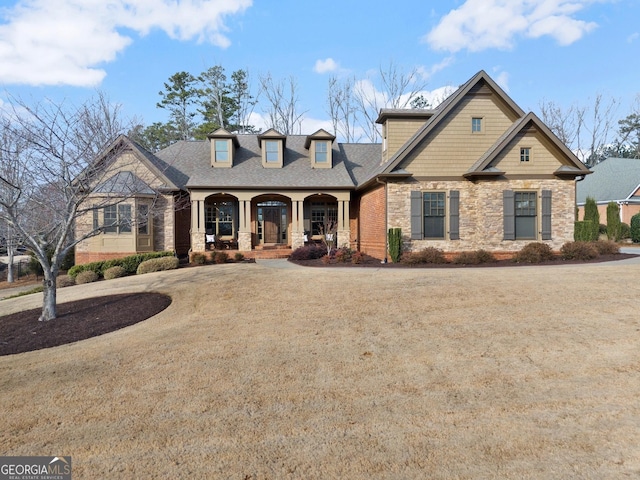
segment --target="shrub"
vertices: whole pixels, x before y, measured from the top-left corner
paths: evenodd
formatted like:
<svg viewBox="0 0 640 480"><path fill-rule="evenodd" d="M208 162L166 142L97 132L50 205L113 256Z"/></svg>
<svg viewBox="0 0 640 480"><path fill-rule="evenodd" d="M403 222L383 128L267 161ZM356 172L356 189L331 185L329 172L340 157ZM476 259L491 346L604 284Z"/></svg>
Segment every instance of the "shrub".
<svg viewBox="0 0 640 480"><path fill-rule="evenodd" d="M82 272L81 272L76 275L75 280L76 284L83 284L95 282L99 279L99 275L95 272L91 270L87 270Z"/></svg>
<svg viewBox="0 0 640 480"><path fill-rule="evenodd" d="M321 258L323 264L329 264L331 261L331 257L330 255L326 255Z"/></svg>
<svg viewBox="0 0 640 480"><path fill-rule="evenodd" d="M234 255L234 260L237 262L241 262L243 261L245 257L244 256L241 252L236 252Z"/></svg>
<svg viewBox="0 0 640 480"><path fill-rule="evenodd" d="M352 254L351 259L352 264L360 264L362 263L364 259L364 255L361 252L357 251Z"/></svg>
<svg viewBox="0 0 640 480"><path fill-rule="evenodd" d="M453 260L452 263L456 264L473 265L488 263L493 263L497 261L494 255L490 252L489 252L482 249L474 251L464 252L459 253Z"/></svg>
<svg viewBox="0 0 640 480"><path fill-rule="evenodd" d="M551 247L545 243L537 242L533 242L524 246L513 258L514 261L518 263L528 263L532 264L545 262L553 259L554 257Z"/></svg>
<svg viewBox="0 0 640 480"><path fill-rule="evenodd" d="M626 223L622 222L620 224L620 239L626 240L625 239L630 239L630 225Z"/></svg>
<svg viewBox="0 0 640 480"><path fill-rule="evenodd" d="M566 242L561 248L561 255L564 260L590 260L598 257L599 255L598 251L595 246L594 243L577 241L578 242Z"/></svg>
<svg viewBox="0 0 640 480"><path fill-rule="evenodd" d="M619 246L615 242L611 241L597 241L592 244L600 255L604 255L617 254L619 253Z"/></svg>
<svg viewBox="0 0 640 480"><path fill-rule="evenodd" d="M593 227L591 221L585 220L587 221L579 221L575 222L574 227L574 241L591 241L593 234Z"/></svg>
<svg viewBox="0 0 640 480"><path fill-rule="evenodd" d="M140 263L137 269L136 274L142 274L154 272L174 269L178 268L179 261L177 257L161 257L159 258L154 258L146 260Z"/></svg>
<svg viewBox="0 0 640 480"><path fill-rule="evenodd" d="M229 256L226 252L222 251L213 251L211 255L211 261L217 264L222 264L226 263L229 257Z"/></svg>
<svg viewBox="0 0 640 480"><path fill-rule="evenodd" d="M352 257L352 253L350 249L348 248L341 248L337 250L336 249L335 256L336 262L341 263L346 263L350 261Z"/></svg>
<svg viewBox="0 0 640 480"><path fill-rule="evenodd" d="M388 233L389 255L394 263L398 263L400 260L402 252L402 232L401 228L389 228Z"/></svg>
<svg viewBox="0 0 640 480"><path fill-rule="evenodd" d="M609 202L607 206L606 215L607 213L607 225L606 229L607 238L616 242L620 240L621 236L621 229L620 210L618 204L615 202Z"/></svg>
<svg viewBox="0 0 640 480"><path fill-rule="evenodd" d="M123 267L128 275L135 274L139 265L144 261L149 259L166 257L175 255L170 251L163 251L161 252L150 252L142 254L137 254L117 259L93 262L85 264L76 265L70 269L67 273L74 277L79 273L83 271L89 270L93 271L99 275L103 275L104 271L114 266L119 266Z"/></svg>
<svg viewBox="0 0 640 480"><path fill-rule="evenodd" d="M318 245L313 244L301 247L300 247L293 251L289 258L292 260L299 261L317 259L321 258L327 254L327 249L322 245Z"/></svg>
<svg viewBox="0 0 640 480"><path fill-rule="evenodd" d="M202 265L206 263L206 258L205 254L199 253L195 253L192 258L192 262L195 264Z"/></svg>
<svg viewBox="0 0 640 480"><path fill-rule="evenodd" d="M600 218L597 206L595 199L591 197L587 197L584 208L584 216L583 220L591 222L592 230L589 239L594 241L598 239L600 226Z"/></svg>
<svg viewBox="0 0 640 480"><path fill-rule="evenodd" d="M121 266L116 265L106 269L103 273L103 276L105 280L109 280L126 276L127 273L125 269Z"/></svg>
<svg viewBox="0 0 640 480"><path fill-rule="evenodd" d="M56 287L58 288L62 288L72 286L76 284L75 279L72 277L68 275L61 275L56 278Z"/></svg>
<svg viewBox="0 0 640 480"><path fill-rule="evenodd" d="M443 251L434 247L428 247L420 251L414 252L408 252L402 255L401 259L401 263L410 265L417 264L439 264L446 263Z"/></svg>
<svg viewBox="0 0 640 480"><path fill-rule="evenodd" d="M632 216L630 226L630 237L633 243L640 243L640 213L639 213Z"/></svg>

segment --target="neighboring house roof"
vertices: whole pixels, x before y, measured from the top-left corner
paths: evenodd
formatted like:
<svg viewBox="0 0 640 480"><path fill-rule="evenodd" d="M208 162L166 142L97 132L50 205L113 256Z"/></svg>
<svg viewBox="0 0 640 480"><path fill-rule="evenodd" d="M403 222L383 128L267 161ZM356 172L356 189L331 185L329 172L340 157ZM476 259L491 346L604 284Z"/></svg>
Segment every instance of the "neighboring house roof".
<svg viewBox="0 0 640 480"><path fill-rule="evenodd" d="M155 193L154 189L152 188L132 172L128 171L120 171L105 181L99 184L92 192L96 194L115 195L122 195L126 196L135 195L154 195Z"/></svg>
<svg viewBox="0 0 640 480"><path fill-rule="evenodd" d="M578 182L576 188L576 201L578 205L584 204L587 197L592 197L599 203L607 203L611 201L636 201L640 202L640 199L631 199L640 186L640 159L620 158L611 157L605 160L592 167L593 174Z"/></svg>
<svg viewBox="0 0 640 480"><path fill-rule="evenodd" d="M233 153L233 168L212 168L210 146L208 141L180 141L157 153L156 157L182 172L188 179L184 185L188 188L267 188L271 189L312 188L327 188L354 189L360 178L367 176L372 167L378 164L381 157L381 144L341 144L334 142L332 148L332 168L312 168L309 152L305 147L306 135L287 135L282 168L273 168L267 169L262 166L262 154L258 140L258 135L237 135L239 146Z"/></svg>

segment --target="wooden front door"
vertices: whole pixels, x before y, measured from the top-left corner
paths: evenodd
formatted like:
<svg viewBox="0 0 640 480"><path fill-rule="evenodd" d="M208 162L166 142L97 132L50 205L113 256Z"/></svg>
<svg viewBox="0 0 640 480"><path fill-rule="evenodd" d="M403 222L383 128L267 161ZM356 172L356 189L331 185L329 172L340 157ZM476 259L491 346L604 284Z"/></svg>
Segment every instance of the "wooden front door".
<svg viewBox="0 0 640 480"><path fill-rule="evenodd" d="M279 243L280 233L280 225L281 207L264 207L264 243Z"/></svg>

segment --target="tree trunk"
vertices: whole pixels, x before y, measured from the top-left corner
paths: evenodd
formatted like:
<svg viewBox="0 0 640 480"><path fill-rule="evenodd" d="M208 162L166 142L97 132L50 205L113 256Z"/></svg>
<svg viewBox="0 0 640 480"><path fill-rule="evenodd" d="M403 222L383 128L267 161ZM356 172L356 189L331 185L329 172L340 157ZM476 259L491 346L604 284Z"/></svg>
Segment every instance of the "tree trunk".
<svg viewBox="0 0 640 480"><path fill-rule="evenodd" d="M50 277L45 273L45 278L43 281L43 302L42 313L38 321L47 321L55 319L57 315L56 306L56 299L57 291L55 278Z"/></svg>
<svg viewBox="0 0 640 480"><path fill-rule="evenodd" d="M7 282L9 283L13 283L14 281L14 264L13 266L14 258L14 254L12 249L11 246L8 250L7 277Z"/></svg>

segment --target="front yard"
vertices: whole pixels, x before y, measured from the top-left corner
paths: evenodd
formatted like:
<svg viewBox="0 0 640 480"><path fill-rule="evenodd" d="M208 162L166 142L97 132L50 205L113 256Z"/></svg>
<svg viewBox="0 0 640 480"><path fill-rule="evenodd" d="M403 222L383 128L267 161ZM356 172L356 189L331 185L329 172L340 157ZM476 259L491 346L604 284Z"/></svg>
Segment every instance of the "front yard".
<svg viewBox="0 0 640 480"><path fill-rule="evenodd" d="M0 450L5 455L72 455L74 478L240 478L620 478L640 476L640 320L637 315L640 265L603 264L486 269L361 269L271 268L258 264L204 266L100 282L99 293L93 283L59 290L61 303L91 295L151 291L170 294L174 302L156 317L113 333L64 346L0 358ZM3 313L39 306L39 295L2 301Z"/></svg>

